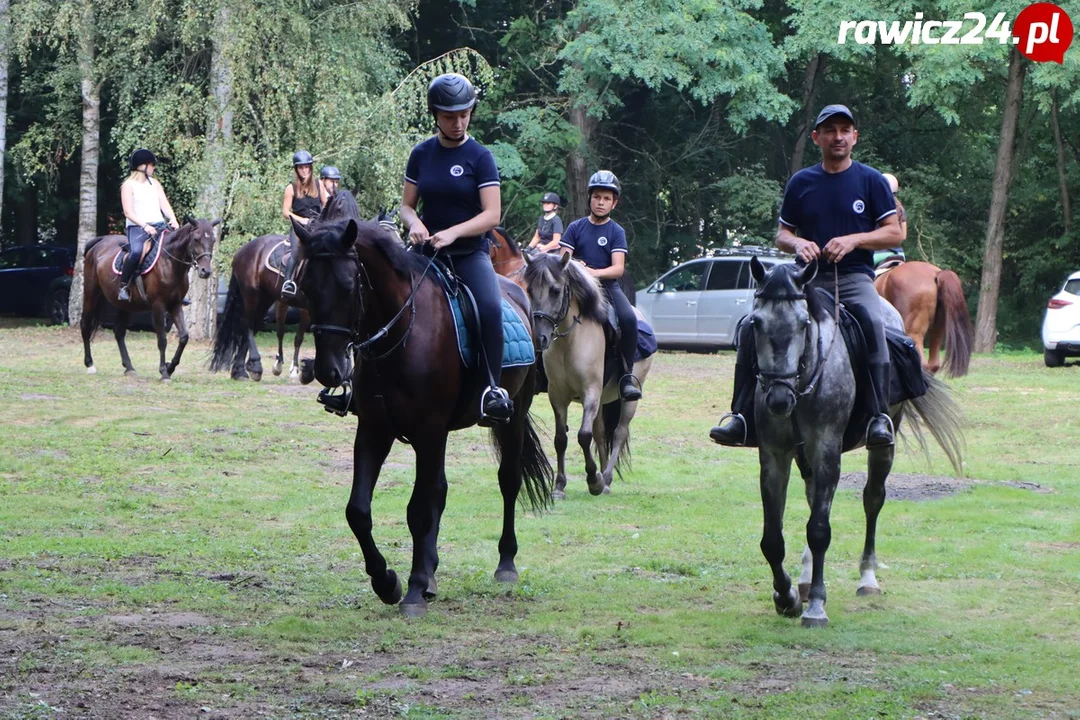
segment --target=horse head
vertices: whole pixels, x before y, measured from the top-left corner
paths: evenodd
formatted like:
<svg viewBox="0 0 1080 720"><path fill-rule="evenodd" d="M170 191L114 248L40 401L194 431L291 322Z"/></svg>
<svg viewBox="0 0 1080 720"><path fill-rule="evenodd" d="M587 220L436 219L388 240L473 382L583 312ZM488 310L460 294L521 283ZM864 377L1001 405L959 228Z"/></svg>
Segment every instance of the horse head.
<svg viewBox="0 0 1080 720"><path fill-rule="evenodd" d="M212 221L197 219L187 216L177 235L179 253L187 254L179 256L196 267L198 275L202 280L210 277L212 273L212 251L216 236L214 228L222 222L221 217Z"/></svg>
<svg viewBox="0 0 1080 720"><path fill-rule="evenodd" d="M779 264L769 271L754 256L750 263L751 272L757 284L753 309L750 319L755 339L759 382L764 393L766 407L773 414L780 417L789 417L793 411L799 396L799 380L806 367L806 356L812 319L807 300L806 286L816 275L818 267L816 260L801 268L793 264Z"/></svg>
<svg viewBox="0 0 1080 720"><path fill-rule="evenodd" d="M579 320L586 319L603 324L607 320L608 305L598 281L587 272L584 267L572 261L569 252L559 256L540 254L530 258L525 256L526 266L524 276L533 316L534 342L542 353L557 339L568 335ZM560 329L570 312L572 302L577 304L577 315L566 323L567 327Z"/></svg>
<svg viewBox="0 0 1080 720"><path fill-rule="evenodd" d="M338 387L348 380L350 372L348 347L358 331L357 302L359 263L355 248L358 231L357 221L351 219L320 223L313 230L293 220L293 229L303 248L306 264L299 276L300 288L307 300L316 351L314 369L316 379L326 387Z"/></svg>

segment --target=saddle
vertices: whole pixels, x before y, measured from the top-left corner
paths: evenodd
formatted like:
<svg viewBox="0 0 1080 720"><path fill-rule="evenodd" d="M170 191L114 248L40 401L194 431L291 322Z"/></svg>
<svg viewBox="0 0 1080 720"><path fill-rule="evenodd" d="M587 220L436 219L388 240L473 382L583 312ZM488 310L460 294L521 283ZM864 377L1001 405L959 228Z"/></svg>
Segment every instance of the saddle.
<svg viewBox="0 0 1080 720"><path fill-rule="evenodd" d="M856 396L853 411L844 435L843 448L845 452L859 444L863 440L870 417L865 408L867 404L867 394L871 392L866 341L857 319L841 303L839 317L839 325L852 365L856 379ZM887 327L885 332L890 361L889 404L894 405L923 396L928 391L923 373L922 360L913 340L903 332ZM833 314L835 307L835 299L829 292L821 288L814 288L824 306Z"/></svg>
<svg viewBox="0 0 1080 720"><path fill-rule="evenodd" d="M901 255L894 254L883 258L881 261L876 264L874 269L875 277L877 277L894 268L906 262L906 258Z"/></svg>
<svg viewBox="0 0 1080 720"><path fill-rule="evenodd" d="M143 258L135 276L145 275L152 271L160 257L166 234L171 231L165 230L150 238L144 243ZM130 244L125 241L120 247L112 263L112 271L118 276L122 275L123 265L130 253Z"/></svg>
<svg viewBox="0 0 1080 720"><path fill-rule="evenodd" d="M605 386L615 378L616 374L622 374L619 352L621 333L616 312L613 305L609 304L608 309L607 319L604 325L605 339L605 356L603 382ZM649 357L657 352L658 346L653 329L639 312L634 308L637 318L638 335L634 359L635 363Z"/></svg>
<svg viewBox="0 0 1080 720"><path fill-rule="evenodd" d="M267 255L264 265L267 269L282 277L285 275L285 270L293 252L287 239L276 244ZM295 275L299 278L302 266L306 261L302 257L298 263Z"/></svg>

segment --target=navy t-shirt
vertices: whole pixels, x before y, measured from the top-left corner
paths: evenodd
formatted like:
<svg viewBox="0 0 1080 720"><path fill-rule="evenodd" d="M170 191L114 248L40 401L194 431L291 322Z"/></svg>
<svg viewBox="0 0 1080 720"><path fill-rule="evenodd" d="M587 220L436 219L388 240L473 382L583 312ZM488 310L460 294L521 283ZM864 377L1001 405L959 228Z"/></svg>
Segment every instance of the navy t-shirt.
<svg viewBox="0 0 1080 720"><path fill-rule="evenodd" d="M840 173L827 173L820 164L799 171L790 179L785 190L779 222L797 231L799 236L812 241L822 248L833 238L851 234L873 231L884 218L896 213L896 204L887 181L878 170L854 161L850 167ZM847 254L835 267L841 274L860 272L873 276L873 252L860 247ZM822 269L831 272L831 263Z"/></svg>
<svg viewBox="0 0 1080 720"><path fill-rule="evenodd" d="M552 240L555 233L563 234L563 225L560 217L556 215L549 219L545 218L542 213L537 220L537 229L541 242L546 244Z"/></svg>
<svg viewBox="0 0 1080 720"><path fill-rule="evenodd" d="M613 253L629 253L624 229L612 219L600 225L593 224L587 216L574 221L567 228L560 241L560 246L571 250L574 258L583 261L589 268L602 269L611 267ZM617 282L613 279L604 279L603 284L612 284Z"/></svg>
<svg viewBox="0 0 1080 720"><path fill-rule="evenodd" d="M498 170L491 152L471 137L458 147L446 148L440 144L437 137L433 136L413 147L406 167L405 180L418 187L420 218L431 234L470 220L481 213L480 188L500 185ZM459 253L472 251L486 244L486 238L459 238L450 247L451 252Z"/></svg>

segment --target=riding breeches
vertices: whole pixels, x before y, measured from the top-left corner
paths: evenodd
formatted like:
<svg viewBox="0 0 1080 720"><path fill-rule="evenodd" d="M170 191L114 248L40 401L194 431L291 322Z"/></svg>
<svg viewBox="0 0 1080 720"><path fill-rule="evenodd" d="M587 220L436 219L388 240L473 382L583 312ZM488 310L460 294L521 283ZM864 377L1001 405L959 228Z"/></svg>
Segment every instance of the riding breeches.
<svg viewBox="0 0 1080 720"><path fill-rule="evenodd" d="M637 336L638 332L637 317L633 307L615 280L602 283L608 299L615 311L621 335L619 345L620 356L623 362L625 372L631 373L633 369L637 346Z"/></svg>
<svg viewBox="0 0 1080 720"><path fill-rule="evenodd" d="M869 275L858 272L839 274L838 288L840 300L857 321L865 338L869 363L887 365L890 361L883 320L882 301ZM834 292L834 281L832 273L819 273L811 283L812 287L822 288L831 296Z"/></svg>
<svg viewBox="0 0 1080 720"><path fill-rule="evenodd" d="M129 253L123 264L121 279L121 284L127 284L132 280L140 264L145 246L145 242L150 238L149 234L139 226L131 225L126 227L126 235L129 247ZM153 224L159 234L166 228L164 223Z"/></svg>
<svg viewBox="0 0 1080 720"><path fill-rule="evenodd" d="M488 370L496 386L500 382L504 342L502 322L502 302L498 279L491 262L486 243L484 248L479 248L469 253L451 256L454 272L471 291L475 299L478 312L483 355L488 364Z"/></svg>

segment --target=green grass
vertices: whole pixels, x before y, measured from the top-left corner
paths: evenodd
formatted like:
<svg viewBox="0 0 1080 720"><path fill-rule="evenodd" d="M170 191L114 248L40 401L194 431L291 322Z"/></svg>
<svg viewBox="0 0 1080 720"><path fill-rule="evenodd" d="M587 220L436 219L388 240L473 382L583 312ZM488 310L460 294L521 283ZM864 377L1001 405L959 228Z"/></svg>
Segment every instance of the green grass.
<svg viewBox="0 0 1080 720"><path fill-rule="evenodd" d="M94 346L98 375L84 375L80 340L72 330L7 326L0 335L0 718L96 716L337 718L345 716L440 717L1080 717L1080 686L1074 679L1080 656L1080 419L1080 367L1047 370L1033 352L977 357L970 376L950 383L967 415L966 475L974 482L954 495L930 501L887 500L879 527L882 597L855 598L864 514L854 490L838 492L827 569L831 627L811 632L772 611L770 574L758 547L761 518L756 453L713 446L706 433L730 400L731 355L661 354L633 427L633 468L608 497L588 496L580 454L571 447L569 498L544 515L518 514L520 584L510 589L493 581L502 504L485 431L456 432L448 453L449 498L440 540L439 598L421 621L405 621L371 593L358 546L345 521L355 423L326 414L313 401L316 392L268 375L262 383L236 383L203 370L207 347L192 342L172 384L156 381L156 347L148 333L128 335L139 378L124 379L112 335L102 333ZM375 536L392 567L406 578L412 545L404 517L412 480L412 453L400 445L393 450L374 496ZM807 513L796 477L787 513L788 567L796 572ZM940 450L927 458L901 446L893 472L947 476L951 473ZM865 454L845 455L845 471L865 469ZM542 395L535 414L550 429L550 411Z"/></svg>

